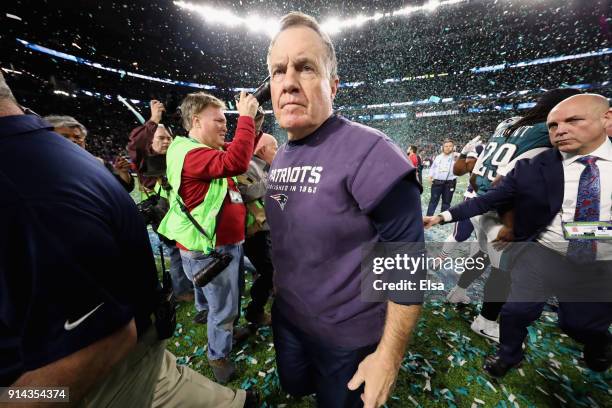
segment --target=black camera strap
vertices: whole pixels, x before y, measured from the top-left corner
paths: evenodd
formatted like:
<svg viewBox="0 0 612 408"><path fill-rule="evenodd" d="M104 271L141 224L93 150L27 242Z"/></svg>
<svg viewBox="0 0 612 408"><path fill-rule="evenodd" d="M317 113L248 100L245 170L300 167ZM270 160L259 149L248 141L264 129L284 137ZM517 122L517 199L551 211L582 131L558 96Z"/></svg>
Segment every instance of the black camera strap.
<svg viewBox="0 0 612 408"><path fill-rule="evenodd" d="M207 235L203 228L195 219L191 214L185 204L181 200L177 193L176 200L180 207L187 217L197 230L209 240L212 241L213 239ZM225 204L225 196L224 199L217 215L216 220L216 227L219 224L220 216ZM213 248L213 252L216 253L216 252Z"/></svg>

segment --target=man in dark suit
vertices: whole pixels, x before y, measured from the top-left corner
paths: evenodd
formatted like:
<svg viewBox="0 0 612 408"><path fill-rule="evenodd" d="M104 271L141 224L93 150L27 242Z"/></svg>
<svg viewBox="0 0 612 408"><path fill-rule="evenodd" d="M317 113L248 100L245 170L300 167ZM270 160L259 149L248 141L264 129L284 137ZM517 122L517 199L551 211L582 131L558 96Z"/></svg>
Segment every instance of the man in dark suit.
<svg viewBox="0 0 612 408"><path fill-rule="evenodd" d="M492 376L501 377L523 360L522 344L527 334L528 325L539 318L548 297L555 295L559 300L559 324L562 330L584 346L584 357L587 366L596 371L606 371L612 363L612 337L608 331L612 320L612 240L601 239L612 227L612 143L605 133L612 120L612 111L607 100L599 95L585 94L569 98L557 105L548 115L547 122L551 143L555 148L544 152L532 159L519 161L514 170L505 177L498 186L482 196L462 203L437 216L423 218L426 228L443 222L458 221L504 206L512 206L515 210L514 231L515 241L530 242L525 244L514 244L511 294L501 313L501 336L499 354L487 358L485 368Z"/></svg>

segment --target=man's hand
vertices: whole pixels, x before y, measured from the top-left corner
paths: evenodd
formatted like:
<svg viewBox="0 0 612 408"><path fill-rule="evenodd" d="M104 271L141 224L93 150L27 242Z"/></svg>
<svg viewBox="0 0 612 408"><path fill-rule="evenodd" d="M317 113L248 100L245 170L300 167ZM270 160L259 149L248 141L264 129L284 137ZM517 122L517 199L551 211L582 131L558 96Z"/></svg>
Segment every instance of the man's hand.
<svg viewBox="0 0 612 408"><path fill-rule="evenodd" d="M491 185L492 187L496 187L502 180L504 176L500 175L497 175L493 181L492 181Z"/></svg>
<svg viewBox="0 0 612 408"><path fill-rule="evenodd" d="M256 133L259 133L261 130L264 122L265 114L264 110L260 105L255 116L255 125Z"/></svg>
<svg viewBox="0 0 612 408"><path fill-rule="evenodd" d="M129 175L130 164L124 157L120 156L118 156L113 164L113 167L118 175L127 183L129 183L131 178L130 173Z"/></svg>
<svg viewBox="0 0 612 408"><path fill-rule="evenodd" d="M492 241L492 245L496 250L501 251L507 247L514 239L513 229L506 226L502 226L496 238Z"/></svg>
<svg viewBox="0 0 612 408"><path fill-rule="evenodd" d="M433 184L434 179L433 176L429 176L429 178L428 176L430 184Z"/></svg>
<svg viewBox="0 0 612 408"><path fill-rule="evenodd" d="M151 116L150 121L154 122L158 124L161 122L162 115L165 110L164 104L157 100L151 100L150 102Z"/></svg>
<svg viewBox="0 0 612 408"><path fill-rule="evenodd" d="M401 305L388 301L387 313L383 335L375 352L369 355L360 363L356 372L347 385L350 390L356 390L365 382L364 391L361 395L361 399L364 403L364 408L377 408L385 404L394 387L398 371L404 356L406 347L411 334L418 321L421 310L421 305Z"/></svg>
<svg viewBox="0 0 612 408"><path fill-rule="evenodd" d="M240 92L240 99L237 103L237 109L240 116L249 116L255 118L259 104L255 97L251 94L246 94L245 90Z"/></svg>
<svg viewBox="0 0 612 408"><path fill-rule="evenodd" d="M467 155L467 154L475 151L477 145L481 142L481 138L480 136L476 136L476 137L472 139L463 147L461 151L461 155Z"/></svg>
<svg viewBox="0 0 612 408"><path fill-rule="evenodd" d="M378 350L367 356L359 365L357 371L347 385L350 390L357 390L365 381L364 393L360 396L364 404L364 408L377 408L385 404L394 387L401 361L391 361L380 354Z"/></svg>
<svg viewBox="0 0 612 408"><path fill-rule="evenodd" d="M425 229L428 229L434 226L439 224L444 221L440 215L436 215L434 216L424 216L423 219L423 224Z"/></svg>

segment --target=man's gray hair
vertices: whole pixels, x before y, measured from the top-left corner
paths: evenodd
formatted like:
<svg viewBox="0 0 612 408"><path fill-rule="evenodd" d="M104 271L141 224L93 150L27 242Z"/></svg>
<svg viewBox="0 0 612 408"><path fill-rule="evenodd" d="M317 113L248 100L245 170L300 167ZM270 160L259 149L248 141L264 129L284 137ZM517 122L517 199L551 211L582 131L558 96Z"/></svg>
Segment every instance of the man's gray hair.
<svg viewBox="0 0 612 408"><path fill-rule="evenodd" d="M331 79L337 79L337 60L334 46L328 34L323 31L315 18L300 12L292 12L282 17L280 24L280 30L271 41L268 49L267 60L268 69L271 75L271 60L270 62L271 51L280 33L292 27L296 27L301 26L310 28L318 34L322 41L326 50L326 61L330 80Z"/></svg>
<svg viewBox="0 0 612 408"><path fill-rule="evenodd" d="M54 128L59 128L63 127L72 128L78 127L80 129L84 136L87 136L87 131L86 127L79 122L73 117L65 115L50 115L43 118L50 123Z"/></svg>
<svg viewBox="0 0 612 408"><path fill-rule="evenodd" d="M11 90L6 82L3 74L1 68L0 70L0 100L4 99L8 99L16 103L16 100Z"/></svg>
<svg viewBox="0 0 612 408"><path fill-rule="evenodd" d="M214 96L204 92L190 93L184 98L179 108L181 113L182 123L185 130L190 131L191 129L193 117L209 106L211 106L225 110L226 108L225 103L221 100Z"/></svg>

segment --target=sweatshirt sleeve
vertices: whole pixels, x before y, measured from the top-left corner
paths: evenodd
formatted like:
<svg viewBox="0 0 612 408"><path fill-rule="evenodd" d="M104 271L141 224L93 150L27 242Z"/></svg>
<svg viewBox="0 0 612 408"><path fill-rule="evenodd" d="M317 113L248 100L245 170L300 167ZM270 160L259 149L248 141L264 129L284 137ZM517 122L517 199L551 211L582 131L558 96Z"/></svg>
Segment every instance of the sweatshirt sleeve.
<svg viewBox="0 0 612 408"><path fill-rule="evenodd" d="M151 147L154 136L158 126L158 124L152 121L147 121L145 124L136 128L131 131L127 148L130 158L137 166L137 170L140 171L144 163L144 158L151 153Z"/></svg>
<svg viewBox="0 0 612 408"><path fill-rule="evenodd" d="M192 150L186 155L183 167L182 177L199 179L207 181L218 178L237 176L244 173L248 170L250 160L253 154L255 144L255 127L253 118L246 116L240 116L238 120L235 137L231 143L226 144L226 150L217 150L204 147Z"/></svg>

